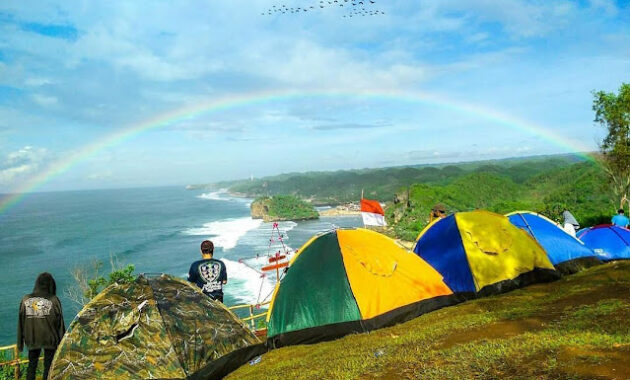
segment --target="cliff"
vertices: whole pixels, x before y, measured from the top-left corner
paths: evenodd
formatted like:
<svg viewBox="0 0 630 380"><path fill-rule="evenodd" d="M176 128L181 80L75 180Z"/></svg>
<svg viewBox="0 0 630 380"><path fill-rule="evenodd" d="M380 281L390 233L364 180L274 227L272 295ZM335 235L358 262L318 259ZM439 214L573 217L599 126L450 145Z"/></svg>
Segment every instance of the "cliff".
<svg viewBox="0 0 630 380"><path fill-rule="evenodd" d="M251 209L251 217L254 219L262 219L266 222L294 220L302 220L317 219L319 215L312 205L292 195L277 195L272 197L262 197L258 198L252 202Z"/></svg>

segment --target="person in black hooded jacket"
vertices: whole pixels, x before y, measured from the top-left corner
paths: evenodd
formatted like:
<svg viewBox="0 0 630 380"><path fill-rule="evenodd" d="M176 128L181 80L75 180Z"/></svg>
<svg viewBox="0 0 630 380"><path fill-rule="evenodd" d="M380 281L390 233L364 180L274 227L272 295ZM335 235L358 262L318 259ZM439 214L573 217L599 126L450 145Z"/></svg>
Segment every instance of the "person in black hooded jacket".
<svg viewBox="0 0 630 380"><path fill-rule="evenodd" d="M39 357L42 349L44 350L44 379L48 379L48 374L55 351L65 332L65 327L60 300L56 297L56 285L52 276L48 273L41 273L37 278L33 292L23 297L20 304L17 338L17 346L20 353L27 345L29 362L27 372L27 380L34 380Z"/></svg>

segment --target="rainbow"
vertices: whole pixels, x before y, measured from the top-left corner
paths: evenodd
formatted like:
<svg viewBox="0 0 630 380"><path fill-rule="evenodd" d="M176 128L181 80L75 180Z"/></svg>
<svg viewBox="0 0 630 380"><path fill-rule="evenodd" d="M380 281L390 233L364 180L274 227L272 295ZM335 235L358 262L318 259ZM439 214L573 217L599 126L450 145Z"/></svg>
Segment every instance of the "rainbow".
<svg viewBox="0 0 630 380"><path fill-rule="evenodd" d="M549 129L505 113L478 105L454 100L432 93L417 91L412 92L390 91L343 92L339 91L307 92L288 91L260 92L231 96L205 101L161 114L149 119L123 128L99 140L85 146L71 154L53 163L40 173L33 176L0 200L0 215L22 200L27 194L36 190L50 180L66 172L79 163L95 155L104 149L118 145L148 131L170 126L185 120L234 108L300 99L317 98L347 98L371 100L389 100L430 105L477 117L532 135L540 137L589 161L594 159L585 153L592 149L557 134Z"/></svg>

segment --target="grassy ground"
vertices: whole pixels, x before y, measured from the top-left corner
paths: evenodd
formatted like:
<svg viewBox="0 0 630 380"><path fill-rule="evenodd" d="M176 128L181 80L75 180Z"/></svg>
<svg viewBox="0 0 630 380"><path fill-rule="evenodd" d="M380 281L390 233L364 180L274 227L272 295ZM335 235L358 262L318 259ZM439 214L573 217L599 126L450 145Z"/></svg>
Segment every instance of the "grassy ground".
<svg viewBox="0 0 630 380"><path fill-rule="evenodd" d="M550 284L535 285L503 295L476 300L430 313L403 324L365 334L356 334L331 342L282 348L266 353L259 364L243 366L226 379L418 379L531 379L630 379L630 262L618 262L599 266Z"/></svg>

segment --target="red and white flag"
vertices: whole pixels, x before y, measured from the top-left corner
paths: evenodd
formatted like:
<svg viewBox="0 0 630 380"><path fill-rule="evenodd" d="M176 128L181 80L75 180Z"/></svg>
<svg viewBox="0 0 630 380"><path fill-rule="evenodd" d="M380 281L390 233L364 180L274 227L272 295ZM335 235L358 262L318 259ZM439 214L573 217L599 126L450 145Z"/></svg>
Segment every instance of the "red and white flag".
<svg viewBox="0 0 630 380"><path fill-rule="evenodd" d="M387 226L384 216L384 211L379 202L375 200L361 199L361 209L362 217L364 225L379 226Z"/></svg>

